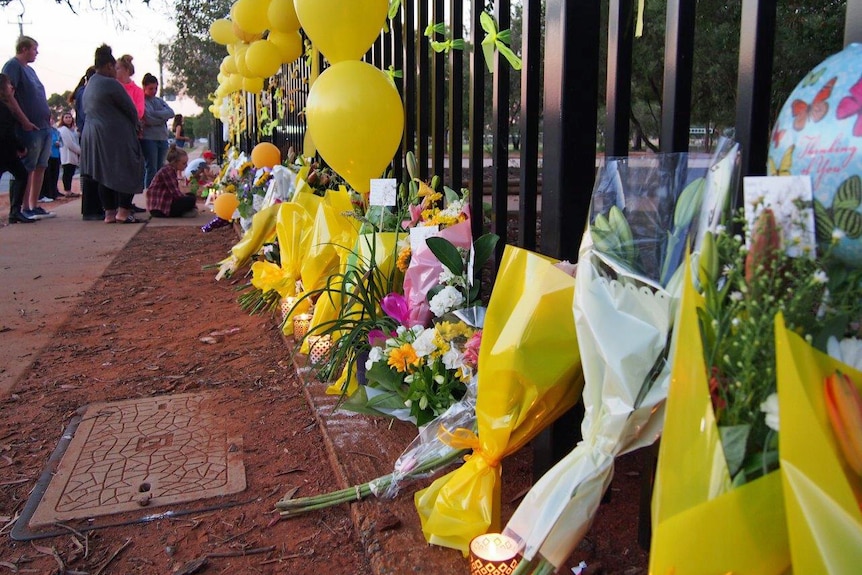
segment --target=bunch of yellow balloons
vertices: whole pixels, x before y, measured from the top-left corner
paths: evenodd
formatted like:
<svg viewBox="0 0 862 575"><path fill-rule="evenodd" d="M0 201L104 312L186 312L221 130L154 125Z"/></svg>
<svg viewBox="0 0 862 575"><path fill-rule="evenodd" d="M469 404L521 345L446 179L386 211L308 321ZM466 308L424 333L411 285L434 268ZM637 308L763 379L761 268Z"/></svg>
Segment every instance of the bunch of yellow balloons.
<svg viewBox="0 0 862 575"><path fill-rule="evenodd" d="M369 193L371 179L380 177L393 158L403 135L404 113L400 96L388 74L369 64L359 61L381 32L388 13L389 0L294 0L295 13L304 32L331 64L313 83L306 104L307 128L318 151L325 161L357 191Z"/></svg>
<svg viewBox="0 0 862 575"><path fill-rule="evenodd" d="M209 107L214 116L218 117L220 112L216 104L229 94L243 90L247 92L260 92L264 85L264 79L277 73L283 63L291 63L302 55L303 43L293 0L236 0L230 10L230 17L213 21L209 30L211 38L217 43L226 46L228 53L221 62L218 78L219 85L215 93L214 104Z"/></svg>

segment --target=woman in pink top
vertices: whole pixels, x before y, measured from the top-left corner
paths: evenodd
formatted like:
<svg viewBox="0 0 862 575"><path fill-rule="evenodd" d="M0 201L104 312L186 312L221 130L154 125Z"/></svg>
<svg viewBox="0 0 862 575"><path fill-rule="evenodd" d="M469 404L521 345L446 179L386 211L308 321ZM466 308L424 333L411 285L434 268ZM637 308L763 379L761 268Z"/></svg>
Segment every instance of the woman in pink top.
<svg viewBox="0 0 862 575"><path fill-rule="evenodd" d="M116 67L116 78L121 83L132 100L138 112L139 119L143 118L145 107L145 98L143 89L134 82L131 78L135 73L135 69L132 63L133 57L127 54L122 56L117 60Z"/></svg>

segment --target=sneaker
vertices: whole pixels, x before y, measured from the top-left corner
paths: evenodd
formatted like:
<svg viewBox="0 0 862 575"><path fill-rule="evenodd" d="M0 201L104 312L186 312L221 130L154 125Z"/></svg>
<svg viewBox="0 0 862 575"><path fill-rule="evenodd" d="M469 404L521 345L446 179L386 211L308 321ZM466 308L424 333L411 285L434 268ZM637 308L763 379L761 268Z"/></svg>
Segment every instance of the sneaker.
<svg viewBox="0 0 862 575"><path fill-rule="evenodd" d="M55 200L49 197L40 197L39 200L39 202L45 203L49 203L54 201Z"/></svg>
<svg viewBox="0 0 862 575"><path fill-rule="evenodd" d="M34 215L37 219L43 219L52 218L56 216L56 214L52 212L49 212L38 206L31 210L30 210Z"/></svg>

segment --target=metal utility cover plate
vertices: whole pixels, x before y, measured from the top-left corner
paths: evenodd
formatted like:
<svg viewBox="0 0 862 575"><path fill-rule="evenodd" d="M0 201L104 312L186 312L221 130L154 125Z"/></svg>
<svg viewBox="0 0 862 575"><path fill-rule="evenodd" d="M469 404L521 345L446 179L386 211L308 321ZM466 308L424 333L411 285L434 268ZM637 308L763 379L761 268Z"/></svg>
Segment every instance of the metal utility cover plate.
<svg viewBox="0 0 862 575"><path fill-rule="evenodd" d="M200 394L177 395L92 404L86 407L81 420L58 467L29 523L30 527L46 526L61 522L197 500L240 492L246 487L241 438L231 438L221 427L217 418L206 411L208 396Z"/></svg>

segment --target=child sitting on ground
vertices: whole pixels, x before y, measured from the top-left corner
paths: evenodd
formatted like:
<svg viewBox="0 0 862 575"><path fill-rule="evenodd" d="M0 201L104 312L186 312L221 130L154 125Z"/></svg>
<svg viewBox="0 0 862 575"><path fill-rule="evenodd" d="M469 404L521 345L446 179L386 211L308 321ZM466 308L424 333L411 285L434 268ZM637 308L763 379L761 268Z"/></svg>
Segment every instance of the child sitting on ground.
<svg viewBox="0 0 862 575"><path fill-rule="evenodd" d="M183 193L180 188L179 180L188 163L188 152L173 145L169 149L166 156L167 164L158 171L147 189L147 201L148 209L153 217L195 217L197 214L195 194Z"/></svg>

